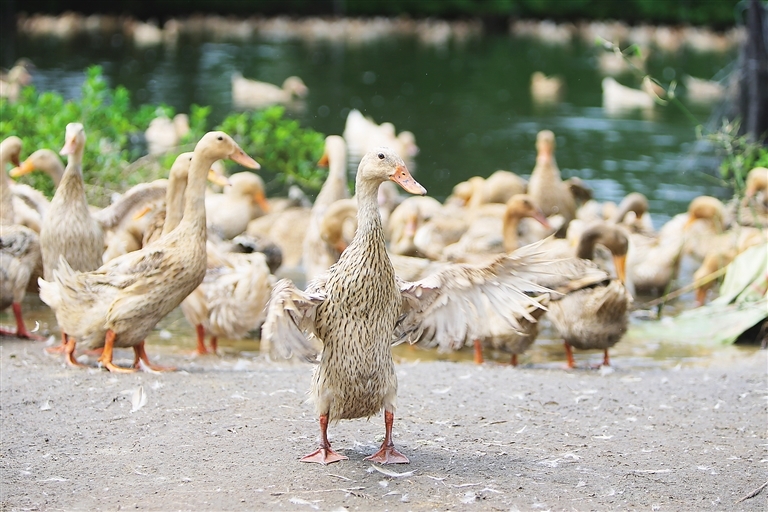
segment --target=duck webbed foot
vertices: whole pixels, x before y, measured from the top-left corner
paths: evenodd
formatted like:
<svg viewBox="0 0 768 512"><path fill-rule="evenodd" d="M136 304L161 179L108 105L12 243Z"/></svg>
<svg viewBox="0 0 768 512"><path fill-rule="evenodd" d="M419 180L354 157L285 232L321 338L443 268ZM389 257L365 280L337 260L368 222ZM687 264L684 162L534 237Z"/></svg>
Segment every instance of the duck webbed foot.
<svg viewBox="0 0 768 512"><path fill-rule="evenodd" d="M177 369L174 367L167 367L151 364L148 359L145 349L145 342L141 341L139 344L133 347L135 352L134 365L134 369L139 369L142 362L143 362L145 367L153 371L163 372L166 371L174 371Z"/></svg>
<svg viewBox="0 0 768 512"><path fill-rule="evenodd" d="M319 463L325 465L344 460L348 460L348 457L340 454L336 452L329 447L322 447L314 452L305 456L300 459L301 462L308 462Z"/></svg>
<svg viewBox="0 0 768 512"><path fill-rule="evenodd" d="M87 366L82 364L75 359L74 354L76 346L76 341L75 339L64 334L63 337L65 337L66 343L64 349L65 360L70 366L81 367Z"/></svg>
<svg viewBox="0 0 768 512"><path fill-rule="evenodd" d="M134 368L125 368L117 366L112 362L113 356L113 348L116 335L111 329L108 329L105 338L105 342L102 354L98 360L105 368L111 372L122 373L131 373L137 370Z"/></svg>
<svg viewBox="0 0 768 512"><path fill-rule="evenodd" d="M16 331L14 332L6 330L0 330L0 334L7 336L11 336L38 341L44 341L43 337L28 331L23 320L21 309L21 304L14 302L12 306L16 322Z"/></svg>
<svg viewBox="0 0 768 512"><path fill-rule="evenodd" d="M343 460L348 460L348 457L340 454L331 449L330 443L327 436L328 418L328 414L322 414L319 419L321 432L320 439L320 448L314 452L305 456L299 460L302 462L306 462L319 463L325 465Z"/></svg>
<svg viewBox="0 0 768 512"><path fill-rule="evenodd" d="M364 459L383 464L406 464L410 462L408 458L395 449L392 439L392 428L394 417L393 412L385 410L385 438L378 452Z"/></svg>

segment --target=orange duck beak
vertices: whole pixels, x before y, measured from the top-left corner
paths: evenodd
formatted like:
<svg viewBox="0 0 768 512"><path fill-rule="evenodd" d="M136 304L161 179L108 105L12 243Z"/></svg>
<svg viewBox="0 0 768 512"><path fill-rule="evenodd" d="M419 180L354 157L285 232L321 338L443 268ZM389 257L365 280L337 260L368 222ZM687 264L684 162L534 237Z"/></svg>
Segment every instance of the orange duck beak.
<svg viewBox="0 0 768 512"><path fill-rule="evenodd" d="M390 178L390 180L396 183L409 193L420 195L426 195L426 189L417 182L405 166L399 165L394 174Z"/></svg>

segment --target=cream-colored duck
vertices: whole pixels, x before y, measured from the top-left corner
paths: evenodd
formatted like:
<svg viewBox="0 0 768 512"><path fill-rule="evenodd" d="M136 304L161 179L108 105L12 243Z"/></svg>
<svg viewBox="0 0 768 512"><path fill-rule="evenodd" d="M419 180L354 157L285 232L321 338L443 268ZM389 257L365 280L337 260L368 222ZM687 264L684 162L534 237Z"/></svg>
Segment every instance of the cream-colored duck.
<svg viewBox="0 0 768 512"><path fill-rule="evenodd" d="M147 150L149 155L160 155L178 147L181 141L190 132L189 119L189 115L181 113L175 115L172 119L162 115L151 120L144 134L147 145Z"/></svg>
<svg viewBox="0 0 768 512"><path fill-rule="evenodd" d="M537 152L536 163L528 182L528 193L536 204L543 212L545 216L559 215L563 216L563 222L555 236L561 238L565 236L569 222L576 217L576 203L572 193L567 185L563 181L555 157L555 137L553 132L549 130L542 130L537 135L536 146Z"/></svg>
<svg viewBox="0 0 768 512"><path fill-rule="evenodd" d="M475 208L487 203L506 203L513 195L526 193L528 182L524 179L511 171L497 170L486 178L475 176L454 186L452 193L446 200L446 204Z"/></svg>
<svg viewBox="0 0 768 512"><path fill-rule="evenodd" d="M15 222L11 182L6 171L7 166L10 162L18 166L22 145L21 139L15 136L9 136L0 143L0 216L0 309L4 310L11 305L16 323L16 331L0 330L0 335L32 339L42 339L27 329L23 317L21 303L26 293L30 279L41 264L41 259L38 235L33 230Z"/></svg>
<svg viewBox="0 0 768 512"><path fill-rule="evenodd" d="M725 97L727 90L726 86L717 81L704 79L685 74L683 77L683 81L686 91L685 97L689 102L697 104L708 105L721 101Z"/></svg>
<svg viewBox="0 0 768 512"><path fill-rule="evenodd" d="M46 148L42 148L35 151L31 154L18 166L9 173L11 177L16 178L30 173L36 170L40 170L47 174L52 180L57 189L64 175L65 167L60 158L53 150Z"/></svg>
<svg viewBox="0 0 768 512"><path fill-rule="evenodd" d="M207 267L205 278L180 304L182 312L189 323L195 328L197 336L196 354L206 354L205 335L209 332L211 350L216 354L219 338L242 339L252 330L257 328L264 319L264 310L273 282L265 255L257 252L247 254L230 252L225 249L223 244L218 243L209 237L206 243ZM165 236L176 228L183 218L185 196L193 153L183 153L178 156L170 170L164 212L164 222L160 237ZM214 174L212 169L208 174L209 181Z"/></svg>
<svg viewBox="0 0 768 512"><path fill-rule="evenodd" d="M565 83L561 76L548 76L538 70L531 75L530 91L532 99L536 104L545 105L558 103L563 99L565 92Z"/></svg>
<svg viewBox="0 0 768 512"><path fill-rule="evenodd" d="M340 253L336 247L330 245L322 238L321 225L329 207L338 200L346 199L350 197L347 181L347 152L346 143L342 137L337 135L330 135L325 138L324 150L319 165L328 167L328 174L311 208L309 224L303 243L302 263L307 281L313 279L326 270L337 260Z"/></svg>
<svg viewBox="0 0 768 512"><path fill-rule="evenodd" d="M268 213L249 222L246 231L246 235L254 237L262 237L272 241L279 247L282 254L282 262L279 272L284 272L301 270L303 254L303 245L309 226L311 215L311 207L295 206L278 212Z"/></svg>
<svg viewBox="0 0 768 512"><path fill-rule="evenodd" d="M16 102L19 98L23 87L32 83L32 77L30 70L33 66L28 59L19 59L11 69L7 73L3 73L0 77L0 97L6 98L11 102Z"/></svg>
<svg viewBox="0 0 768 512"><path fill-rule="evenodd" d="M476 219L469 228L456 243L449 245L444 249L442 255L445 260L455 262L477 262L487 261L496 254L503 252L511 252L524 245L534 242L542 238L530 239L521 239L519 231L522 219L530 218L541 224L545 229L549 229L549 224L541 209L537 207L531 197L526 194L517 194L508 200L504 207L502 216L490 215Z"/></svg>
<svg viewBox="0 0 768 512"><path fill-rule="evenodd" d="M736 200L732 201L728 206L729 215L734 218L737 223L744 226L750 226L765 229L768 225L768 168L764 167L755 167L748 172L746 180L744 197L740 201Z"/></svg>
<svg viewBox="0 0 768 512"><path fill-rule="evenodd" d="M549 304L548 317L564 341L568 367L573 368L575 364L572 352L572 347L582 350L599 349L604 351L603 366L610 365L608 349L616 344L623 336L627 329L629 308L633 299L624 286L625 274L625 264L629 243L628 237L621 228L607 224L596 224L584 230L576 251L576 258L592 259L596 243L602 244L610 250L614 258L615 267L618 278L606 279L600 282L580 279L568 284L567 288L557 290L565 292L563 296L553 296Z"/></svg>
<svg viewBox="0 0 768 512"><path fill-rule="evenodd" d="M40 233L42 226L43 219L50 204L49 199L38 190L24 184L14 183L12 187L14 194L14 202L16 214L22 217L18 222ZM15 179L27 174L37 169L41 169L50 176L56 188L60 184L65 168L59 156L52 150L45 148L35 151L16 167L9 172L10 176Z"/></svg>
<svg viewBox="0 0 768 512"><path fill-rule="evenodd" d="M419 228L442 211L443 205L435 198L428 196L412 196L405 199L391 211L385 227L385 232L390 253L408 256L424 256L418 250L414 242L415 235Z"/></svg>
<svg viewBox="0 0 768 512"><path fill-rule="evenodd" d="M281 87L273 84L246 78L239 72L234 72L231 77L232 103L238 108L262 108L276 104L290 104L294 99L307 97L309 90L305 83L298 76L291 76L285 79Z"/></svg>
<svg viewBox="0 0 768 512"><path fill-rule="evenodd" d="M623 225L632 232L651 234L655 232L649 213L649 206L647 198L644 194L637 192L633 192L626 195L616 207L614 212L610 217L611 222Z"/></svg>
<svg viewBox="0 0 768 512"><path fill-rule="evenodd" d="M247 171L242 171L229 176L230 187L225 187L223 193L208 193L205 199L209 229L219 235L222 239L229 240L245 232L250 221L269 212L269 206L265 198L264 183L261 177L254 173Z"/></svg>
<svg viewBox="0 0 768 512"><path fill-rule="evenodd" d="M136 371L116 366L112 361L114 347L132 347L136 355L134 367L142 362L151 369L165 369L149 364L143 341L158 322L181 303L204 279L206 271L206 219L205 200L206 176L215 160L229 158L249 168L259 168L258 164L243 152L234 140L222 131L208 132L196 145L185 195L183 217L175 229L148 246L112 260L94 271L80 272L72 270L64 258L60 258L59 265L51 281L40 279L40 296L43 301L54 309L60 328L68 335L66 351L68 362L76 364L72 356L76 342L89 349L104 348L99 360L109 371Z"/></svg>
<svg viewBox="0 0 768 512"><path fill-rule="evenodd" d="M66 128L65 143L60 153L68 156L68 162L64 173L46 214L41 228L40 239L43 260L44 278L50 281L53 277L53 272L57 267L61 256L72 269L78 271L89 271L97 269L102 264L102 254L105 248L104 237L104 229L97 219L92 216L86 197L82 171L82 163L86 137L82 123L69 123Z"/></svg>
<svg viewBox="0 0 768 512"><path fill-rule="evenodd" d="M611 77L605 77L602 81L602 105L604 110L610 115L622 114L634 110L639 110L647 112L653 110L655 103L654 98L644 90L632 88L621 84Z"/></svg>
<svg viewBox="0 0 768 512"><path fill-rule="evenodd" d="M537 303L526 292L547 292L545 287L529 282L526 278L542 276L539 272L567 273L557 264L537 266L535 253L501 257L486 267L451 265L419 282L403 282L396 278L386 250L385 238L377 203L377 191L382 181L393 180L410 193L424 194L426 190L413 180L402 159L390 148L380 148L365 155L359 165L356 181L356 196L359 208L357 232L352 242L326 275L309 283L305 292L288 280L280 280L273 290L262 335L270 346L282 349L283 356L291 352L311 359L316 356L314 344L307 341L307 332L323 344L319 364L315 370L310 393L320 419L320 448L300 460L325 464L348 458L332 450L327 435L328 424L343 419L369 417L384 408L385 436L380 450L367 459L380 463L407 463L409 459L394 448L392 433L397 389L397 378L390 348L393 340L459 342L485 332L483 310L476 308L486 297L492 307L516 329L519 325L518 318L529 318L526 307Z"/></svg>

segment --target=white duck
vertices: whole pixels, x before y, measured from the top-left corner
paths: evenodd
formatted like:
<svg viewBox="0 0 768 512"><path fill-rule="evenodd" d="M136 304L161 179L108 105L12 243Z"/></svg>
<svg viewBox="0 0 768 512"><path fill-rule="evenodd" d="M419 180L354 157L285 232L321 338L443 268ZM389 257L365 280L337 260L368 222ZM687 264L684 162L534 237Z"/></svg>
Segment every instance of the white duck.
<svg viewBox="0 0 768 512"><path fill-rule="evenodd" d="M305 83L298 76L290 76L283 82L282 87L269 83L246 78L239 72L234 72L231 77L232 101L237 108L262 108L276 104L287 104L297 98L305 98L309 91Z"/></svg>

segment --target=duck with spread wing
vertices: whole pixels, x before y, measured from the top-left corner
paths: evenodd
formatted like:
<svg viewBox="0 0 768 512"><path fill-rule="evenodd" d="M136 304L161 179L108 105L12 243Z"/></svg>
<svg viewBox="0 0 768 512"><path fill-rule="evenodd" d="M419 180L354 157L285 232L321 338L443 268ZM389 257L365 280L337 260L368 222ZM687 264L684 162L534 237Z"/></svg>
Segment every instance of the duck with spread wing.
<svg viewBox="0 0 768 512"><path fill-rule="evenodd" d="M530 295L545 293L568 276L601 271L585 260L572 259L554 262L538 255L535 244L524 251L501 256L485 265L450 264L420 281L406 283L396 276L387 252L377 200L378 187L385 181L392 180L410 193L425 195L425 189L414 180L401 158L390 148L377 148L362 157L356 176L356 195L358 202L358 228L353 240L328 272L317 277L302 291L289 280L279 280L272 292L262 333L263 341L284 356L292 354L311 360L317 356L317 342L323 343L319 361L314 373L310 393L320 419L320 448L302 458L302 462L331 463L348 458L332 450L327 434L328 422L369 417L384 409L385 435L380 450L366 459L380 463L408 463L409 459L394 447L392 433L398 383L390 346L398 341L421 342L440 338L471 339L485 335L485 310L490 306L514 328L521 329L521 320L536 321L529 312L529 306L543 307Z"/></svg>

